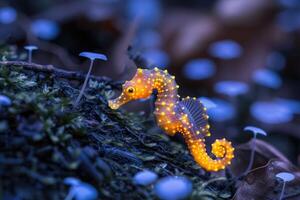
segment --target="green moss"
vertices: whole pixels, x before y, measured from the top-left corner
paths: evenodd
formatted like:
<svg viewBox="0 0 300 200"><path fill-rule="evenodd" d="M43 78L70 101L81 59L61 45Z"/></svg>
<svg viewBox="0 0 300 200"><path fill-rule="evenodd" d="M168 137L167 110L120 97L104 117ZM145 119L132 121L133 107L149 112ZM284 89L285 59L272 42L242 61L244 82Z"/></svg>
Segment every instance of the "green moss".
<svg viewBox="0 0 300 200"><path fill-rule="evenodd" d="M3 198L10 196L17 196L28 199L63 199L69 190L63 183L63 179L70 176L76 177L95 186L99 191L101 199L113 199L117 198L126 199L155 199L151 187L137 187L131 181L135 173L143 169L150 169L156 172L161 177L169 175L181 175L189 177L192 181L194 186L194 191L191 199L227 199L232 195L233 187L225 191L217 198L217 193L224 188L227 183L226 179L219 182L213 182L206 187L202 187L205 182L214 177L210 174L205 174L195 163L184 146L171 140L158 129L151 117L123 111L114 111L108 108L107 99L114 95L111 82L105 81L101 82L91 80L83 98L78 107L74 109L73 104L79 92L79 84L62 78L57 78L51 74L39 73L12 66L0 66L0 94L8 96L12 101L12 105L8 107L0 107L0 192Z"/></svg>

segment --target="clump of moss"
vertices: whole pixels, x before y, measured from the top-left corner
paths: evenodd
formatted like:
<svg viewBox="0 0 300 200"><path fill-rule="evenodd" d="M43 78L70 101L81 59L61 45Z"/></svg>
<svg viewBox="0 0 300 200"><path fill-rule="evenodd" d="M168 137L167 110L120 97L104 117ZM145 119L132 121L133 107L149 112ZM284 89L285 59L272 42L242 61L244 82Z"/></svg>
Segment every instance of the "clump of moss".
<svg viewBox="0 0 300 200"><path fill-rule="evenodd" d="M132 179L135 173L144 169L150 169L154 171L161 177L169 175L182 175L188 177L193 183L193 193L191 198L197 199L207 197L211 199L225 199L232 196L233 188L223 191L226 184L226 179L218 184L214 182L205 187L205 183L214 177L210 174L206 174L198 167L184 147L178 143L173 142L156 127L155 123L143 115L111 110L107 105L107 99L113 95L113 89L117 84L106 79L102 81L90 80L89 85L81 102L75 109L72 104L78 95L80 84L45 72L36 72L19 67L0 65L0 94L9 97L13 103L9 106L0 106L0 198L18 197L22 199L64 199L68 193L68 189L62 181L67 177L75 177L96 187L99 192L99 196L105 199L155 199L152 188L134 185Z"/></svg>

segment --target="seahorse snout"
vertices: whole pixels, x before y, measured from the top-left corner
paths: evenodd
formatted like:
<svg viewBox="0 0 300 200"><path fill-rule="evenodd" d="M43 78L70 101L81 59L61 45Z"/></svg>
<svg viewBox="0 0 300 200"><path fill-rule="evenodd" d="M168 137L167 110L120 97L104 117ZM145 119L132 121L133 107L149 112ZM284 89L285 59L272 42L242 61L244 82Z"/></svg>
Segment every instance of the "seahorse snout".
<svg viewBox="0 0 300 200"><path fill-rule="evenodd" d="M108 101L109 107L112 109L117 109L121 106L125 104L131 100L128 96L122 93L120 96L114 99Z"/></svg>
<svg viewBox="0 0 300 200"><path fill-rule="evenodd" d="M110 100L109 99L108 104L111 109L117 109L121 106L114 101L114 100Z"/></svg>

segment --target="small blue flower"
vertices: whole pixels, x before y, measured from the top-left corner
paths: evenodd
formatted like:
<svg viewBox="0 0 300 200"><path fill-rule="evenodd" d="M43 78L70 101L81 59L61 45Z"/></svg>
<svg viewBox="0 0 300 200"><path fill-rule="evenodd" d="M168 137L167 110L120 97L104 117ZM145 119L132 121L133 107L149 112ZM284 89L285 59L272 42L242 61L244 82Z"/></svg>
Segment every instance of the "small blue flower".
<svg viewBox="0 0 300 200"><path fill-rule="evenodd" d="M193 80L201 80L206 79L211 77L215 74L216 70L215 64L210 60L206 59L195 59L190 61L184 66L183 71L183 73L186 78Z"/></svg>
<svg viewBox="0 0 300 200"><path fill-rule="evenodd" d="M276 73L270 70L264 69L260 69L255 71L252 77L253 81L258 84L266 87L274 89L278 89L281 86L282 82L282 81L279 75Z"/></svg>
<svg viewBox="0 0 300 200"><path fill-rule="evenodd" d="M0 106L11 106L12 102L10 98L4 95L0 95Z"/></svg>
<svg viewBox="0 0 300 200"><path fill-rule="evenodd" d="M216 106L207 110L207 112L210 118L214 121L221 122L229 120L234 118L236 114L236 111L232 104L231 104L228 102L221 99L214 98L210 99L213 101Z"/></svg>
<svg viewBox="0 0 300 200"><path fill-rule="evenodd" d="M143 53L143 56L147 61L149 65L163 69L166 68L169 63L169 56L164 51L157 49L150 49Z"/></svg>
<svg viewBox="0 0 300 200"><path fill-rule="evenodd" d="M55 39L58 35L60 31L60 28L58 24L54 21L47 19L38 19L34 21L33 21L31 25L31 30L34 35L42 39L49 40Z"/></svg>
<svg viewBox="0 0 300 200"><path fill-rule="evenodd" d="M191 193L192 191L192 185L191 181L184 177L173 177L169 176L171 177L166 177L159 180L155 185L154 190L156 194L160 199L165 200L178 200L187 198Z"/></svg>
<svg viewBox="0 0 300 200"><path fill-rule="evenodd" d="M209 48L209 53L213 56L217 58L224 59L232 59L237 58L241 56L243 50L241 46L236 42L232 40L221 40L223 41L218 41L214 43L211 44Z"/></svg>
<svg viewBox="0 0 300 200"><path fill-rule="evenodd" d="M291 121L293 118L293 114L291 110L284 106L280 104L273 101L269 102L262 101L258 101L251 105L250 110L251 115L257 120L264 123L273 124L285 123Z"/></svg>
<svg viewBox="0 0 300 200"><path fill-rule="evenodd" d="M16 19L17 17L17 13L15 9L11 7L1 7L0 10L0 23L5 24L9 24L13 23Z"/></svg>
<svg viewBox="0 0 300 200"><path fill-rule="evenodd" d="M248 126L244 128L244 131L250 131L254 134L256 135L259 134L265 136L267 136L267 133L263 130L257 127L252 126Z"/></svg>
<svg viewBox="0 0 300 200"><path fill-rule="evenodd" d="M103 54L90 52L82 52L78 55L80 56L88 58L91 60L99 59L102 60L107 61L107 56Z"/></svg>
<svg viewBox="0 0 300 200"><path fill-rule="evenodd" d="M149 185L153 183L157 180L158 177L157 174L151 171L147 170L139 172L133 177L133 182L138 185L142 185L145 186Z"/></svg>
<svg viewBox="0 0 300 200"><path fill-rule="evenodd" d="M281 53L277 52L272 52L268 55L267 60L267 67L269 67L271 69L278 70L282 70L285 66L286 62L285 58Z"/></svg>
<svg viewBox="0 0 300 200"><path fill-rule="evenodd" d="M200 101L208 111L210 109L212 108L215 108L216 106L216 104L210 99L206 97L200 97L199 99Z"/></svg>
<svg viewBox="0 0 300 200"><path fill-rule="evenodd" d="M222 81L215 84L214 89L215 91L221 94L224 94L230 96L236 96L244 94L248 92L249 88L249 87L246 83L237 81Z"/></svg>

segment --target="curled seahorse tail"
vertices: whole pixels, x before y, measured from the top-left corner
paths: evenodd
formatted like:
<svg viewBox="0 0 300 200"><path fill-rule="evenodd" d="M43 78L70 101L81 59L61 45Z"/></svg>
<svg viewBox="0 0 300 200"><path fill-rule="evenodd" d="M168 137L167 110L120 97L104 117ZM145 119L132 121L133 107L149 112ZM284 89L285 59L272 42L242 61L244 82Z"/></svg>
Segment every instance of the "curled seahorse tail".
<svg viewBox="0 0 300 200"><path fill-rule="evenodd" d="M204 139L193 139L189 137L186 140L188 146L196 162L203 168L208 171L218 171L224 169L225 169L226 166L231 164L231 160L235 157L233 153L234 149L231 144L231 142L230 142L225 139L218 140L218 138L212 145L212 152L216 157L216 159L211 158L207 153L205 146Z"/></svg>

